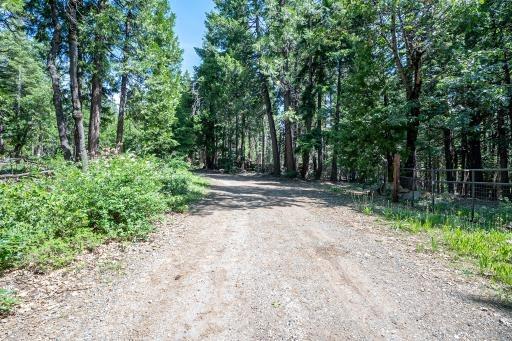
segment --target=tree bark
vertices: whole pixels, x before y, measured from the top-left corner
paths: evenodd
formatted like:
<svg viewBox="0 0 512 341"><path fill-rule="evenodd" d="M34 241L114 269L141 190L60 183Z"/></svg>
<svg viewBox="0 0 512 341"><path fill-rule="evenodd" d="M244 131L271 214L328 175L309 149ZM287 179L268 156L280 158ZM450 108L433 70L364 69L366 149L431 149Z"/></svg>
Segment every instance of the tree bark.
<svg viewBox="0 0 512 341"><path fill-rule="evenodd" d="M129 74L126 68L128 63L129 51L130 48L129 43L131 32L131 28L132 12L128 11L125 21L124 34L123 54L122 59L123 70L121 78L120 99L118 117L116 136L116 148L118 152L123 152L124 131L125 111L126 113L127 95Z"/></svg>
<svg viewBox="0 0 512 341"><path fill-rule="evenodd" d="M307 177L309 169L310 155L310 149L308 145L307 147L303 148L302 153L302 162L300 172L301 178L305 180ZM312 123L312 113L311 116L308 112L308 114L305 118L305 131L308 136L311 133ZM308 110L314 110L309 108L308 108Z"/></svg>
<svg viewBox="0 0 512 341"><path fill-rule="evenodd" d="M314 99L313 86L314 88L313 77L314 72L312 58L310 57L309 61L308 74L309 72L308 79L309 77L308 84L305 91L305 98L304 98L306 109L306 113L304 119L304 123L305 133L308 138L311 138L311 134L312 122L315 108ZM302 154L302 162L300 171L300 175L302 179L306 179L309 171L310 153L310 141L307 141L307 146L303 147Z"/></svg>
<svg viewBox="0 0 512 341"><path fill-rule="evenodd" d="M317 145L316 143L317 151L317 160L318 158L317 166L315 170L315 179L320 180L322 176L323 168L323 148L322 125L322 119L321 115L322 103L322 97L323 95L321 90L319 90L317 96L318 96L317 107L317 128L316 126L317 134Z"/></svg>
<svg viewBox="0 0 512 341"><path fill-rule="evenodd" d="M260 81L261 92L264 104L269 127L269 133L271 141L271 145L273 157L273 170L272 174L275 176L281 175L280 153L278 145L277 136L270 94L267 77L261 72L259 65L257 65L258 69L257 71ZM256 14L255 21L255 28L256 38L260 39L261 35L260 28L260 19L258 14ZM254 0L253 4L257 9L258 5L257 2L258 1ZM259 60L257 63L259 64ZM264 163L264 157L263 160Z"/></svg>
<svg viewBox="0 0 512 341"><path fill-rule="evenodd" d="M70 160L72 156L72 149L69 143L67 127L67 120L63 110L62 97L62 92L60 86L60 75L57 68L57 59L60 52L62 27L59 21L58 7L57 6L56 0L49 0L48 2L50 7L51 17L51 21L53 29L53 35L51 41L51 45L47 60L47 65L52 83L53 97L53 103L55 110L58 135L59 135L60 144L63 154L65 160Z"/></svg>
<svg viewBox="0 0 512 341"><path fill-rule="evenodd" d="M294 143L293 128L293 124L288 117L284 119L285 139L284 151L285 161L285 168L288 175L295 176L296 170L296 165L293 147ZM289 48L287 45L288 41L284 41L282 51L282 55L284 62L284 69L281 75L282 79L283 89L284 110L286 114L292 108L292 94L289 82L286 78L289 72ZM287 25L282 12L283 7L286 6L286 0L280 0L279 7L280 14L279 19L280 25Z"/></svg>
<svg viewBox="0 0 512 341"><path fill-rule="evenodd" d="M508 60L508 53L506 50L505 55L504 64L503 66L505 78L505 83L508 88L508 111L510 127L510 132L512 135L512 83L511 79L510 68Z"/></svg>
<svg viewBox="0 0 512 341"><path fill-rule="evenodd" d="M245 164L246 160L245 155L245 137L245 126L246 122L245 117L245 115L242 111L242 115L241 119L242 123L240 129L240 166L242 170L245 170Z"/></svg>
<svg viewBox="0 0 512 341"><path fill-rule="evenodd" d="M278 146L277 135L271 101L270 95L266 78L260 74L262 91L262 95L264 100L266 113L268 122L272 149L273 159L273 175L278 176L281 174L280 155Z"/></svg>
<svg viewBox="0 0 512 341"><path fill-rule="evenodd" d="M508 167L508 145L507 132L505 126L505 110L501 108L497 112L497 135L498 141L497 141L499 164L502 171L500 171L500 182L509 184L509 180ZM510 187L506 186L502 190L502 194L507 197L510 197Z"/></svg>
<svg viewBox="0 0 512 341"><path fill-rule="evenodd" d="M509 62L509 54L507 48L504 51L504 61L503 65L505 85L508 87L508 112L510 128L509 131L510 135L508 137L504 127L504 122L502 122L503 130L501 133L502 137L498 138L501 145L502 143L500 154L500 168L508 168L508 150L510 147L510 142L512 134L512 85ZM501 176L501 182L505 183L509 183L510 179L509 176L508 171L502 171ZM512 189L507 186L503 190L505 196L512 198ZM504 121L504 117L502 117L503 121Z"/></svg>
<svg viewBox="0 0 512 341"><path fill-rule="evenodd" d="M4 141L2 135L4 130L4 126L0 123L0 155L1 155L5 153L5 146ZM0 113L0 121L1 119L1 111Z"/></svg>
<svg viewBox="0 0 512 341"><path fill-rule="evenodd" d="M265 126L264 117L262 117L262 137L261 144L262 142L261 157L261 170L264 174L265 170L265 163L266 141L266 137Z"/></svg>
<svg viewBox="0 0 512 341"><path fill-rule="evenodd" d="M101 61L99 61L99 57L96 55L93 62L95 70L92 76L91 85L91 103L89 124L88 139L88 150L91 157L95 157L99 152L100 125L101 115L102 87L102 76L100 75Z"/></svg>
<svg viewBox="0 0 512 341"><path fill-rule="evenodd" d="M82 168L85 172L88 167L88 157L85 145L85 136L83 122L83 117L81 105L81 101L79 88L78 67L78 29L77 14L78 0L69 0L68 7L68 21L69 31L68 35L69 53L69 69L71 93L73 112L73 116L75 123L76 136L77 140L75 144L77 148L78 155L74 155L79 157L82 164Z"/></svg>
<svg viewBox="0 0 512 341"><path fill-rule="evenodd" d="M206 169L216 169L216 152L215 121L207 116L203 121L203 125L204 129L203 133L205 137L205 151ZM210 113L213 114L213 107L210 103Z"/></svg>
<svg viewBox="0 0 512 341"><path fill-rule="evenodd" d="M446 175L446 179L448 182L448 189L450 193L454 193L454 185L453 181L455 180L454 174L452 170L454 169L454 160L455 154L453 149L452 136L452 132L449 128L444 128L443 131L444 153L445 155L445 164L447 171Z"/></svg>
<svg viewBox="0 0 512 341"><path fill-rule="evenodd" d="M117 126L116 137L116 148L118 152L123 152L124 134L124 127L125 117L127 98L128 72L124 72L121 78L120 100L119 107Z"/></svg>
<svg viewBox="0 0 512 341"><path fill-rule="evenodd" d="M105 47L103 46L105 42L105 38L101 32L102 27L95 27L100 32L95 34L95 44L97 44L94 52L93 63L93 71L91 83L91 102L88 139L88 150L91 157L95 157L99 152L100 129L102 96L103 88L103 80L104 74L103 69L103 65L105 57ZM97 14L101 14L106 8L106 0L99 0Z"/></svg>
<svg viewBox="0 0 512 341"><path fill-rule="evenodd" d="M339 147L337 142L340 129L339 124L340 126L341 104L341 64L338 60L337 71L337 79L336 102L334 120L334 132L335 136L334 140L332 161L331 170L330 181L338 181L338 167Z"/></svg>
<svg viewBox="0 0 512 341"><path fill-rule="evenodd" d="M296 166L294 153L293 148L293 132L292 123L289 119L285 118L284 122L285 128L285 167L288 175L294 175L296 172ZM285 112L289 112L291 105L291 93L290 89L286 89L284 96L284 108Z"/></svg>
<svg viewBox="0 0 512 341"><path fill-rule="evenodd" d="M406 44L408 59L408 64L404 67L401 60L397 38L396 13L396 9L393 7L391 15L391 48L398 74L405 89L407 100L411 108L408 115L407 133L406 140L406 146L407 158L405 164L405 168L412 169L416 167L416 147L418 135L420 110L420 97L422 82L421 71L423 52L416 47ZM408 170L406 176L412 176L412 171Z"/></svg>
<svg viewBox="0 0 512 341"><path fill-rule="evenodd" d="M478 112L474 114L470 123L470 130L468 134L468 146L469 150L468 161L470 169L482 169L482 161L481 138L481 130L482 116ZM483 176L482 172L478 171L475 174L475 182L483 182Z"/></svg>
<svg viewBox="0 0 512 341"><path fill-rule="evenodd" d="M420 105L421 79L420 75L421 61L421 55L415 57L412 63L414 74L414 84L411 91L408 96L408 101L411 106L409 117L409 122L407 126L407 137L406 144L407 158L404 167L412 169L416 167L416 147L419 127Z"/></svg>

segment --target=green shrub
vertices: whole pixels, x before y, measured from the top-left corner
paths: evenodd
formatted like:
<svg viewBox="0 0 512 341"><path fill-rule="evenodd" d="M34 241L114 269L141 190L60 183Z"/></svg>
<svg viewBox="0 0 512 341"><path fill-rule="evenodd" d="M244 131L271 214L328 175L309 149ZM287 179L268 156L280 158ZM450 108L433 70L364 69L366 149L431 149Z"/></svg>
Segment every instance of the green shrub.
<svg viewBox="0 0 512 341"><path fill-rule="evenodd" d="M185 210L189 201L201 196L204 181L189 172L185 163L172 160L165 162L152 158L139 159L131 156L121 156L108 160L98 160L91 163L89 171L85 174L71 164L55 163L51 166L55 173L53 177L40 177L15 183L0 183L0 269L31 265L43 268L61 266L68 263L81 250L93 248L108 239L135 239L142 238L152 230L151 219L170 209Z"/></svg>

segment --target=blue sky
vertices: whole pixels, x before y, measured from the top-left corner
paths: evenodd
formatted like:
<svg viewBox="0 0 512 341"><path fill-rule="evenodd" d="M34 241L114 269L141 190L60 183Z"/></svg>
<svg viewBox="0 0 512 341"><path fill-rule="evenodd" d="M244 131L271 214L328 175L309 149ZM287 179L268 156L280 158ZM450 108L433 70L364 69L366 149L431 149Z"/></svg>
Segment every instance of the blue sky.
<svg viewBox="0 0 512 341"><path fill-rule="evenodd" d="M194 67L200 63L200 59L195 52L194 47L201 47L202 43L202 38L205 32L205 27L204 22L206 18L206 13L212 10L214 5L212 0L168 0L171 6L171 10L176 14L176 32L178 36L181 47L184 51L182 68L192 73Z"/></svg>

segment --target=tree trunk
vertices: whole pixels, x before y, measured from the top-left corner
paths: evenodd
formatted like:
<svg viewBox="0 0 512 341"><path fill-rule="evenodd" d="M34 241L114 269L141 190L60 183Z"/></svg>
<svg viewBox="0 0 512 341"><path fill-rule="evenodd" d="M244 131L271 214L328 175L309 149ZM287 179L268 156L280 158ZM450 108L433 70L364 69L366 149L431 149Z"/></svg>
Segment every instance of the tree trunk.
<svg viewBox="0 0 512 341"><path fill-rule="evenodd" d="M386 155L386 182L392 182L393 178L393 154L389 152L387 152Z"/></svg>
<svg viewBox="0 0 512 341"><path fill-rule="evenodd" d="M97 44L95 48L93 60L93 71L91 83L91 102L88 139L88 148L89 154L93 157L99 154L99 149L100 129L103 80L104 75L103 68L103 64L105 57L105 38L101 33L97 33L95 36L95 43ZM106 0L99 0L97 14L99 14L105 10L106 4ZM100 32L101 32L102 27L95 27ZM99 26L101 24L98 23L95 25Z"/></svg>
<svg viewBox="0 0 512 341"><path fill-rule="evenodd" d="M4 141L2 135L4 130L4 126L0 123L0 156L1 155L5 153L5 146ZM0 121L1 123L1 115L1 111L0 114Z"/></svg>
<svg viewBox="0 0 512 341"><path fill-rule="evenodd" d="M316 143L317 151L317 166L315 170L315 179L320 180L322 176L323 168L323 149L322 126L322 119L321 115L322 103L322 97L323 95L321 90L318 91L317 112L317 128L316 126L317 134L317 145Z"/></svg>
<svg viewBox="0 0 512 341"><path fill-rule="evenodd" d="M501 108L497 111L497 124L498 152L499 164L502 171L500 171L500 182L509 184L509 180L508 167L508 147L509 145L507 137L507 132L505 126L505 110ZM503 196L510 197L510 186L505 186L502 190Z"/></svg>
<svg viewBox="0 0 512 341"><path fill-rule="evenodd" d="M124 150L123 146L124 140L124 129L125 115L127 99L127 95L128 73L124 72L121 78L120 101L119 106L117 126L116 137L116 148L118 152L122 152Z"/></svg>
<svg viewBox="0 0 512 341"><path fill-rule="evenodd" d="M468 134L468 140L469 156L468 154L469 168L472 169L482 169L482 161L481 138L481 127L482 119L481 114L477 112L474 115L470 123L470 130ZM475 174L475 182L483 182L484 180L483 175L481 171L477 171Z"/></svg>
<svg viewBox="0 0 512 341"><path fill-rule="evenodd" d="M253 158L253 146L256 146L256 143L253 144L252 138L251 129L247 129L247 159L243 161L247 161L249 164L252 163ZM254 143L257 139L255 136L254 141Z"/></svg>
<svg viewBox="0 0 512 341"><path fill-rule="evenodd" d="M288 174L292 176L296 173L296 166L293 147L293 132L292 123L289 119L285 118L284 122L285 130L285 167ZM290 89L286 89L284 96L284 108L285 112L289 112L291 105L291 93Z"/></svg>
<svg viewBox="0 0 512 341"><path fill-rule="evenodd" d="M92 76L91 87L91 102L90 115L88 137L88 150L91 157L95 157L99 151L100 126L101 112L102 90L102 76L100 75L101 61L99 61L99 57L95 55L94 60L94 66L95 70Z"/></svg>
<svg viewBox="0 0 512 341"><path fill-rule="evenodd" d="M412 92L408 97L408 101L411 106L409 117L409 122L407 126L406 144L407 160L406 158L405 168L414 169L416 166L416 147L418 136L419 124L420 108L420 104L419 100L421 88L421 82L417 83L415 82ZM419 73L419 64L415 66L415 73Z"/></svg>
<svg viewBox="0 0 512 341"><path fill-rule="evenodd" d="M330 181L338 181L338 166L339 150L338 141L339 137L338 137L340 129L339 124L340 126L341 104L341 64L338 60L337 71L337 82L336 99L336 103L334 121L334 135L335 133L333 148L333 152L331 170Z"/></svg>
<svg viewBox="0 0 512 341"><path fill-rule="evenodd" d="M421 70L423 54L424 52L409 44L406 44L407 52L409 56L407 65L404 67L402 64L402 59L399 53L399 46L397 38L396 13L396 9L393 5L391 16L391 48L397 72L405 89L407 100L410 106L408 118L406 142L406 148L407 158L404 167L409 169L405 173L406 176L412 177L412 170L416 165L416 145L418 136L420 109L420 96L422 83Z"/></svg>
<svg viewBox="0 0 512 341"><path fill-rule="evenodd" d="M269 133L271 141L271 145L273 157L273 175L278 177L281 173L280 154L278 146L277 135L274 118L271 99L270 94L267 77L262 73L259 65L257 65L258 69L258 73L260 81L261 91L264 104L269 127ZM255 25L255 30L256 38L260 39L261 35L260 28L260 19L257 11L256 10ZM257 0L254 0L253 3L255 8L259 8ZM264 157L263 160L264 163Z"/></svg>
<svg viewBox="0 0 512 341"><path fill-rule="evenodd" d="M265 170L265 161L266 143L265 122L265 120L263 116L262 119L262 139L261 144L262 142L261 157L261 170L264 174Z"/></svg>
<svg viewBox="0 0 512 341"><path fill-rule="evenodd" d="M206 168L211 170L216 168L216 152L215 129L215 122L213 119L206 117L203 121L203 125L204 129L203 133L205 137L205 150ZM214 111L212 105L210 105L210 112L212 115Z"/></svg>
<svg viewBox="0 0 512 341"><path fill-rule="evenodd" d="M132 12L128 11L125 22L124 32L124 36L123 53L122 60L123 70L121 78L120 99L118 117L116 136L116 148L119 153L123 151L124 132L125 110L126 112L127 97L128 81L129 75L126 69L128 61L129 49L130 51L129 41L131 32L131 28Z"/></svg>
<svg viewBox="0 0 512 341"><path fill-rule="evenodd" d="M68 35L69 51L69 71L73 112L73 116L75 123L75 128L77 141L75 143L78 148L78 154L74 157L79 156L82 164L82 168L85 172L88 167L88 157L85 145L85 137L79 87L78 68L78 29L77 14L78 0L70 0L68 6L68 15L69 31Z"/></svg>
<svg viewBox="0 0 512 341"><path fill-rule="evenodd" d="M307 176L309 170L310 150L309 146L307 146L303 148L302 153L302 162L300 172L301 178L305 180ZM311 132L312 124L312 114L308 113L306 117L305 118L305 133L309 136ZM311 106L308 110L314 110ZM308 143L309 145L309 140Z"/></svg>
<svg viewBox="0 0 512 341"><path fill-rule="evenodd" d="M273 160L273 175L278 176L281 174L280 155L278 146L277 135L271 101L270 95L266 78L262 75L260 75L262 86L262 95L264 100L267 118L268 122L272 148Z"/></svg>
<svg viewBox="0 0 512 341"><path fill-rule="evenodd" d="M311 56L308 61L308 83L305 90L304 100L306 108L306 112L304 116L304 122L305 134L308 138L307 144L302 149L302 162L300 171L300 175L302 179L306 179L309 171L310 154L311 150L310 145L312 123L314 115L315 108L314 97L314 87L313 76L314 72L313 59Z"/></svg>
<svg viewBox="0 0 512 341"><path fill-rule="evenodd" d="M508 61L504 63L504 65L506 78L506 83L509 89L509 96L508 109L510 128L510 132L512 135L512 85Z"/></svg>
<svg viewBox="0 0 512 341"><path fill-rule="evenodd" d="M242 111L242 118L241 116L242 123L240 129L241 129L240 134L240 166L242 170L245 170L245 160L246 162L245 155L245 123L246 123L244 114Z"/></svg>
<svg viewBox="0 0 512 341"><path fill-rule="evenodd" d="M57 60L60 50L62 26L59 21L58 14L58 8L55 0L49 0L48 2L50 6L52 27L53 27L53 35L51 41L51 46L47 60L47 65L52 83L53 95L53 103L55 110L58 134L59 136L60 144L63 154L65 160L70 160L72 156L72 149L69 143L68 137L66 117L64 113L62 101L62 92L60 86L60 76L57 67Z"/></svg>
<svg viewBox="0 0 512 341"><path fill-rule="evenodd" d="M291 176L295 176L296 172L296 165L293 147L294 143L293 128L293 124L288 117L284 119L285 141L284 146L285 166L286 172ZM283 88L284 112L286 113L292 108L292 94L289 82L286 78L289 72L289 49L287 45L287 41L285 41L281 51L284 62L284 69L282 75L281 73ZM283 26L287 24L281 9L286 5L286 0L280 0L279 5L279 21Z"/></svg>
<svg viewBox="0 0 512 341"><path fill-rule="evenodd" d="M239 117L238 112L235 117L235 135L234 133L235 139L235 153L234 162L236 166L239 166L239 123Z"/></svg>
<svg viewBox="0 0 512 341"><path fill-rule="evenodd" d="M454 193L454 183L455 179L453 171L454 167L454 154L452 139L452 133L450 129L444 127L443 132L444 151L445 157L445 164L447 171L446 175L446 179L448 182L448 189L450 193Z"/></svg>

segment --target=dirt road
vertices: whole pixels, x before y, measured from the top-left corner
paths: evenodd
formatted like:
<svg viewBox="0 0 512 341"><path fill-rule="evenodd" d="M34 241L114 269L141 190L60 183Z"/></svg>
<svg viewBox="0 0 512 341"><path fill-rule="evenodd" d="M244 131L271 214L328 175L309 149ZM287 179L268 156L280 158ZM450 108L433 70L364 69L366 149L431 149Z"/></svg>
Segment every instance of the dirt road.
<svg viewBox="0 0 512 341"><path fill-rule="evenodd" d="M300 182L278 182L274 179L244 176L210 175L212 186L210 195L181 220L178 227L172 225L162 228L173 230L162 234L155 252L128 254L126 273L108 284L100 283L91 289L67 295L56 310L50 312L34 311L12 317L0 326L9 340L51 339L170 340L178 339L247 340L429 340L435 339L508 340L512 338L511 311L492 299L492 292L481 278L465 276L442 255L417 252L415 238L386 228L374 218L356 213L344 199Z"/></svg>

